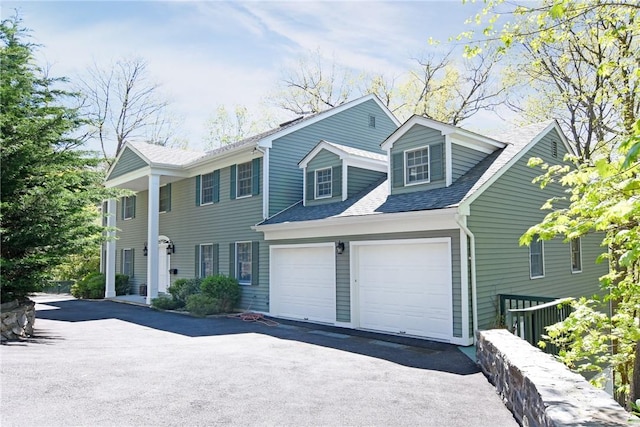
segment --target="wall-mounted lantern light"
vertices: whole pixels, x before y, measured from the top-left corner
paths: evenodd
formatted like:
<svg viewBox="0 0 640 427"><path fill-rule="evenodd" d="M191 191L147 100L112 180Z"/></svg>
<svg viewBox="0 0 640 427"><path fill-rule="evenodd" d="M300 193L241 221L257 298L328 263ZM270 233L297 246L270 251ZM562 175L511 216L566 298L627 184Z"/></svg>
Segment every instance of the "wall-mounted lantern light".
<svg viewBox="0 0 640 427"><path fill-rule="evenodd" d="M144 243L143 254L145 257L148 256L148 251L147 242Z"/></svg>
<svg viewBox="0 0 640 427"><path fill-rule="evenodd" d="M167 255L172 255L170 254L175 253L175 244L174 244L171 242L169 242L167 248L166 247Z"/></svg>
<svg viewBox="0 0 640 427"><path fill-rule="evenodd" d="M339 240L336 244L336 253L339 254L343 254L345 247L345 246L344 242L340 241Z"/></svg>

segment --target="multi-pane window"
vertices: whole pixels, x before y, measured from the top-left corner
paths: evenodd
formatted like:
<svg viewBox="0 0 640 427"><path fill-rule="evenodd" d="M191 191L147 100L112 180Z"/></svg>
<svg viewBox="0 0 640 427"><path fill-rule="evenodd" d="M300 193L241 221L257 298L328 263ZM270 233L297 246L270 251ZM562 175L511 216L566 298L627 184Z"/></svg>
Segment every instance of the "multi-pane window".
<svg viewBox="0 0 640 427"><path fill-rule="evenodd" d="M122 254L122 274L129 276L130 278L133 277L133 249L123 249Z"/></svg>
<svg viewBox="0 0 640 427"><path fill-rule="evenodd" d="M201 244L200 247L200 277L204 278L205 277L213 275L214 268L213 263L213 244Z"/></svg>
<svg viewBox="0 0 640 427"><path fill-rule="evenodd" d="M252 280L252 246L251 242L238 242L236 245L236 276L238 280L241 284L251 284Z"/></svg>
<svg viewBox="0 0 640 427"><path fill-rule="evenodd" d="M539 239L539 236L535 235L529 246L530 258L530 278L544 277L544 254L543 241Z"/></svg>
<svg viewBox="0 0 640 427"><path fill-rule="evenodd" d="M159 196L159 212L166 212L170 211L170 202L171 194L170 190L171 188L169 184L164 186L160 187Z"/></svg>
<svg viewBox="0 0 640 427"><path fill-rule="evenodd" d="M419 149L405 152L405 184L410 184L424 182L428 182L430 178L429 175L429 146Z"/></svg>
<svg viewBox="0 0 640 427"><path fill-rule="evenodd" d="M582 272L581 247L581 242L580 238L575 238L570 240L571 260L571 264L572 272Z"/></svg>
<svg viewBox="0 0 640 427"><path fill-rule="evenodd" d="M332 196L332 168L325 168L327 169L315 170L316 186L315 185L316 191L315 198L326 198Z"/></svg>
<svg viewBox="0 0 640 427"><path fill-rule="evenodd" d="M252 194L252 162L246 162L248 163L238 164L237 167L237 192L236 197L239 198L249 196Z"/></svg>
<svg viewBox="0 0 640 427"><path fill-rule="evenodd" d="M201 175L201 199L200 204L206 204L213 203L214 187L214 172L210 173Z"/></svg>
<svg viewBox="0 0 640 427"><path fill-rule="evenodd" d="M134 218L135 214L135 196L130 196L126 197L123 197L122 200L123 206L122 215L123 219L129 219Z"/></svg>

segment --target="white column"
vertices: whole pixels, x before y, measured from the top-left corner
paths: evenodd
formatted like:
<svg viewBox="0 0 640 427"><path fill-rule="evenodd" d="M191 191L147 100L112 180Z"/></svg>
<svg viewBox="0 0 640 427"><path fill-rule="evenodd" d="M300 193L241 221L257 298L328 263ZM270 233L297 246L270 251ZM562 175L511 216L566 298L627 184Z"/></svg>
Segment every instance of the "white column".
<svg viewBox="0 0 640 427"><path fill-rule="evenodd" d="M147 296L146 300L147 304L151 304L151 299L158 297L158 286L159 276L158 272L159 256L158 248L159 228L159 199L160 175L156 174L149 174L148 199L148 230L147 243L148 247L147 266Z"/></svg>
<svg viewBox="0 0 640 427"><path fill-rule="evenodd" d="M116 199L109 199L107 202L107 225L108 229L107 233L106 252L105 269L106 281L105 298L111 298L116 296L115 287L116 261L116 205L117 207Z"/></svg>

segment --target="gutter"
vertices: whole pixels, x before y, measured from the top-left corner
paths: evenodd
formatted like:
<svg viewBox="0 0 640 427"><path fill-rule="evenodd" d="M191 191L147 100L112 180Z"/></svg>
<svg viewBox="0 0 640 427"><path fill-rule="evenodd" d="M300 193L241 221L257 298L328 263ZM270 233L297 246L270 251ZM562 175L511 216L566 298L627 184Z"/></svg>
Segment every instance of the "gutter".
<svg viewBox="0 0 640 427"><path fill-rule="evenodd" d="M475 239L474 235L466 225L467 215L462 215L457 213L455 216L455 220L460 227L470 240L470 254L471 270L469 279L471 283L472 299L472 317L473 329L471 332L474 345L476 340L475 332L478 328L477 303L476 269Z"/></svg>

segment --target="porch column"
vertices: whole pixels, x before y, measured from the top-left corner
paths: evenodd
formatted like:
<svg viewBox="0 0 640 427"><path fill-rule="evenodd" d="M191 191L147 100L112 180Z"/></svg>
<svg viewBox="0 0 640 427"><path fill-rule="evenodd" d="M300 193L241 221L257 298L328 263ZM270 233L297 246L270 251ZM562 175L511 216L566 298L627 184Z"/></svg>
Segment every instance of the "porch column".
<svg viewBox="0 0 640 427"><path fill-rule="evenodd" d="M116 261L116 205L117 207L116 199L109 199L107 202L106 223L108 228L107 234L106 251L105 270L106 281L105 298L111 298L116 296L115 287Z"/></svg>
<svg viewBox="0 0 640 427"><path fill-rule="evenodd" d="M159 256L158 248L159 230L159 193L160 175L151 173L149 176L148 195L148 228L147 245L148 249L147 264L147 295L146 300L147 304L151 304L151 300L157 297L158 293L158 286L159 276L158 272Z"/></svg>

